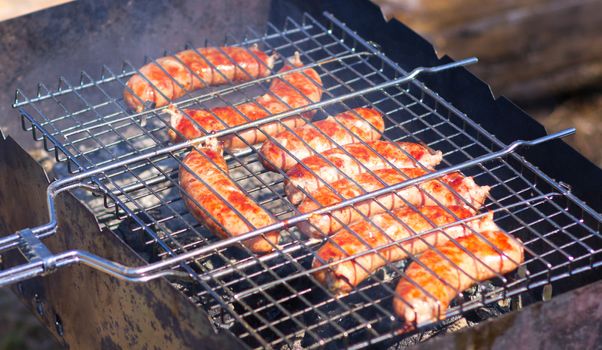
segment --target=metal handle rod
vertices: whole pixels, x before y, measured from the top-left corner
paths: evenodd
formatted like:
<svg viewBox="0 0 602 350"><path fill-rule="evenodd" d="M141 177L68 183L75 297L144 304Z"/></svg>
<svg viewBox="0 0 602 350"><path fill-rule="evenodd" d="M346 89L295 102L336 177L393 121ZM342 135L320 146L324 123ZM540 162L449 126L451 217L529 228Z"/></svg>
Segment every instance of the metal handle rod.
<svg viewBox="0 0 602 350"><path fill-rule="evenodd" d="M53 257L53 271L57 268L71 265L77 263L81 263L98 271L103 272L120 279L132 282L144 282L164 276L177 276L181 278L185 278L189 275L183 271L167 270L162 270L152 273L146 274L140 273L134 269L105 259L85 251L72 250L59 254ZM40 260L14 267L0 272L0 288L51 272L52 271L45 268L46 261Z"/></svg>
<svg viewBox="0 0 602 350"><path fill-rule="evenodd" d="M519 140L496 152L490 153L462 163L393 185L352 198L344 200L336 204L324 207L304 214L298 215L293 217L265 227L251 231L241 235L224 239L207 246L199 248L174 258L155 263L155 266L171 265L176 262L180 262L214 250L223 248L228 246L269 232L278 230L292 226L298 223L309 219L311 216L324 214L368 199L372 199L380 195L388 193L415 185L425 181L431 180L453 172L510 154L520 147L537 145L544 142L574 134L576 130L575 128L570 128L562 131L529 141ZM147 265L144 271L153 268L153 265Z"/></svg>
<svg viewBox="0 0 602 350"><path fill-rule="evenodd" d="M60 179L49 184L47 188L47 201L49 216L49 221L47 224L32 228L31 231L39 238L45 237L53 233L57 226L57 222L54 198L62 192L77 188L84 188L96 193L105 193L100 186L96 186L83 183L71 183L71 181L62 183Z"/></svg>
<svg viewBox="0 0 602 350"><path fill-rule="evenodd" d="M50 220L47 224L33 228L32 231L38 235L45 233L52 234L56 227L56 219L54 207L54 197L57 191L63 186L77 182L89 177L126 165L183 149L205 141L211 138L216 138L229 135L234 133L303 113L313 109L319 108L354 97L360 96L368 92L393 86L413 80L417 76L423 73L435 73L450 69L456 68L475 63L479 60L474 57L469 58L437 66L429 67L418 67L405 76L367 88L301 107L290 110L251 122L232 127L159 149L144 153L99 167L82 172L75 175L52 182L47 189L47 201Z"/></svg>
<svg viewBox="0 0 602 350"><path fill-rule="evenodd" d="M265 77L258 78L251 81L238 84L214 91L198 96L176 102L171 104L178 106L185 105L188 103L195 101L202 101L250 86L258 85L256 84L267 81L297 72L335 62L357 57L374 55L373 53L366 51L362 51L329 58L314 62L282 72L278 72ZM148 114L159 112L169 107L169 105L147 110L141 112L129 115L126 119L134 118Z"/></svg>
<svg viewBox="0 0 602 350"><path fill-rule="evenodd" d="M38 276L42 275L44 272L43 261L38 261L14 267L0 272L0 287L3 287L19 282Z"/></svg>
<svg viewBox="0 0 602 350"><path fill-rule="evenodd" d="M419 67L415 69L407 75L369 88L360 90L301 107L293 109L251 122L232 127L192 139L157 150L145 153L83 172L77 174L54 182L57 188L67 183L75 182L87 177L105 172L125 165L179 150L192 146L205 141L211 138L217 138L272 122L319 108L354 97L360 96L368 92L393 86L412 80L421 73L434 73L475 63L479 60L474 57L438 66L430 67Z"/></svg>
<svg viewBox="0 0 602 350"><path fill-rule="evenodd" d="M417 232L413 235L390 241L384 244L367 248L359 252L355 252L335 261L327 261L318 267L312 267L304 271L297 272L283 277L278 280L268 282L261 285L241 292L236 294L235 298L243 298L254 293L259 289L268 289L287 281L293 280L301 276L312 274L317 271L326 270L334 266L372 254L379 254L391 247L398 246L410 241L419 240L432 233L442 231L450 227L460 225L465 225L470 222L472 222L490 214L489 212L485 212L463 219L426 230L421 232ZM549 198L561 194L555 193L548 193L536 197L530 198L524 201L499 208L490 212L495 212L531 203L531 202ZM208 280L224 274L224 273L217 274L212 271L208 271L200 277ZM475 230L469 228L473 233Z"/></svg>
<svg viewBox="0 0 602 350"><path fill-rule="evenodd" d="M134 281L141 280L148 280L160 276L182 274L181 272L170 270L153 273L165 268L169 268L177 264L214 250L223 248L231 245L260 235L265 233L282 229L306 220L313 216L327 213L331 211L351 205L367 199L372 199L378 196L421 183L441 176L453 172L488 161L510 154L520 147L531 146L562 137L573 134L575 129L571 128L530 141L519 140L498 151L425 175L350 199L344 200L339 203L304 214L234 237L227 238L214 243L159 262L135 268L125 267L121 265L102 260L90 254L86 255L86 265L109 273L114 276Z"/></svg>
<svg viewBox="0 0 602 350"><path fill-rule="evenodd" d="M431 233L442 230L449 227L469 222L483 217L487 215L491 212L495 213L503 210L507 210L512 208L529 204L536 201L562 195L559 193L553 192L526 199L520 202L511 204L500 208L483 213L477 214L473 216L417 233L413 236L401 238L379 246L367 249L359 253L355 253L335 262L323 265L313 271L321 270L340 263L358 258L359 257L373 253L401 243L413 240L418 239ZM229 266L208 271L199 276L204 280L212 280L219 277L230 274L238 270L236 267ZM287 247L288 251L299 249L304 245L316 245L321 243L322 239L313 239ZM263 255L258 259L267 260L272 259L280 253L279 251ZM297 276L308 273L308 271L304 272L296 273ZM244 268L244 265L240 266L236 265L240 268ZM289 278L290 276L285 277Z"/></svg>
<svg viewBox="0 0 602 350"><path fill-rule="evenodd" d="M0 253L11 249L17 246L18 246L20 237L17 233L6 236L0 238Z"/></svg>
<svg viewBox="0 0 602 350"><path fill-rule="evenodd" d="M185 106L193 102L206 101L218 96L266 81L303 70L310 68L321 66L331 63L345 60L350 58L375 55L371 52L363 51L334 57L307 64L303 66L294 68L284 72L280 72L264 77L247 82L238 84L214 91L198 96L172 103L171 105L180 107ZM169 104L165 106L159 107L132 114L128 114L124 116L100 123L89 122L85 127L74 126L70 128L63 129L64 136L67 137L72 134L84 131L89 131L122 121L144 118L150 114L159 113L168 108ZM100 107L100 105L95 105L95 107Z"/></svg>
<svg viewBox="0 0 602 350"><path fill-rule="evenodd" d="M68 251L52 257L52 266L55 268L75 263L82 263L90 267L118 278L134 282L143 282L164 276L176 275L182 277L189 276L183 272L170 269L175 265L198 256L260 235L265 233L282 229L306 220L315 215L320 215L369 199L373 199L381 195L421 183L444 175L453 172L507 155L521 147L538 145L544 142L570 135L577 131L573 128L565 130L529 141L519 140L496 152L490 153L462 163L387 187L374 191L325 207L237 236L224 239L214 243L162 261L139 267L128 267L105 259L84 251ZM45 261L37 261L0 272L0 287L44 273Z"/></svg>

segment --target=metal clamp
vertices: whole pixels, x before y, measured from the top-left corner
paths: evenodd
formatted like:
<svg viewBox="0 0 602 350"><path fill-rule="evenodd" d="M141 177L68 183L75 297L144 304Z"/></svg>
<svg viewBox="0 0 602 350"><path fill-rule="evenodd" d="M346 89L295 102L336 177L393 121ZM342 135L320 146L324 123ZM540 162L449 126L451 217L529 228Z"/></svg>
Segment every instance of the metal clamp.
<svg viewBox="0 0 602 350"><path fill-rule="evenodd" d="M0 272L0 287L11 284L34 277L43 275L53 272L56 268L56 262L55 257L36 235L29 228L20 231L13 235L3 238L0 242L0 252L6 251L11 249L17 247L22 254L29 262L29 263L11 268Z"/></svg>
<svg viewBox="0 0 602 350"><path fill-rule="evenodd" d="M53 255L50 251L30 229L24 229L18 233L21 239L21 244L18 248L24 256L31 262L37 262L41 261L43 264L44 272L50 272L56 268L56 263Z"/></svg>

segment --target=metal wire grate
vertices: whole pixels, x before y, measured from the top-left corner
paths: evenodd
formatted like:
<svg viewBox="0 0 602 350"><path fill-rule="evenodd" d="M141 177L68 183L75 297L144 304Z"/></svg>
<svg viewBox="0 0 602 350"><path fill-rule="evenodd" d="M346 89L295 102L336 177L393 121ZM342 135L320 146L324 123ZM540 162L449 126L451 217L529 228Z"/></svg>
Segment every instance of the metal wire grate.
<svg viewBox="0 0 602 350"><path fill-rule="evenodd" d="M398 332L402 324L391 308L395 285L407 261L388 265L344 297L335 297L312 276L311 262L321 241L309 240L292 227L284 231L282 244L275 252L264 255L251 254L242 244L216 245L217 239L192 217L184 205L177 180L181 159L187 149L183 148L143 160L124 164L84 180L105 189L105 196L93 196L83 191L77 193L93 210L102 224L119 233L151 262L207 247L204 253L172 268L184 271L193 277L193 281L173 279L174 283L208 309L218 327L228 328L250 347L290 348L300 345L306 348L347 346L357 348L404 337ZM322 101L332 101L317 107L316 119L361 106L372 106L385 114L385 140L421 142L444 153L443 168L501 150L505 145L417 80L376 89L369 89L409 74L331 15L325 14L327 25L305 14L299 21L289 18L281 29L268 23L264 34L250 30L243 40L228 38L221 44L246 46L257 43L267 52L274 50L285 57L299 51L304 64L328 61L316 66L325 87ZM494 210L496 223L507 232L521 239L525 246L526 260L515 274L484 283L463 294L447 312L450 317L532 290L568 276L602 265L602 241L599 215L518 155L512 155L463 170L464 174L473 177L477 183L491 186L491 191L483 211ZM66 166L65 172L78 173L166 147L168 143L169 116L160 108L135 114L127 109L121 96L128 78L137 72L138 65L126 62L120 72L103 65L99 78L83 72L79 83L74 84L61 77L58 89L52 90L41 84L35 97L29 99L23 91L18 91L15 105L21 114L24 127ZM255 200L281 221L299 214L283 193L283 173L270 173L261 166L257 152L252 148L226 156L231 176ZM177 107L203 108L249 100L266 91L265 82L254 82L228 88L218 87L188 94ZM338 98L358 91L367 92L351 98Z"/></svg>

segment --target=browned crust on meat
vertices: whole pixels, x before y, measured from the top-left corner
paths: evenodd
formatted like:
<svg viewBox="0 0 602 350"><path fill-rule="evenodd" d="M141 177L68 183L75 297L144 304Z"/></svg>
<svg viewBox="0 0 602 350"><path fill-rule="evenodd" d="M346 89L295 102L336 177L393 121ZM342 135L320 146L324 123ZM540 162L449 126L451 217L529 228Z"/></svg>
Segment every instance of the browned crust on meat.
<svg viewBox="0 0 602 350"><path fill-rule="evenodd" d="M397 208L388 213L379 214L374 216L368 221L360 221L350 225L348 229L340 231L332 236L328 240L317 252L313 262L313 267L317 268L325 264L330 264L329 268L318 270L314 275L318 281L322 282L332 291L337 294L346 293L363 281L380 268L390 263L405 259L410 254L414 255L428 249L430 245L440 245L454 238L470 234L471 230L481 230L485 228L495 228L492 213L483 217L471 220L466 223L449 226L442 231L434 231L425 235L416 236L421 233L471 217L473 212L461 206L452 206L445 208L434 206L426 206L415 209L407 207ZM379 249L375 252L366 252L371 249ZM400 242L391 246L396 240Z"/></svg>
<svg viewBox="0 0 602 350"><path fill-rule="evenodd" d="M223 156L221 147L203 147L191 151L183 160L183 164L180 168L179 180L185 204L195 219L202 223L213 233L223 238L236 236L276 223L271 215L263 209L242 191L227 174L228 168ZM273 245L277 245L279 238L279 232L274 231L242 242L253 252L268 252L273 250ZM235 210L231 209L228 205L232 206Z"/></svg>
<svg viewBox="0 0 602 350"><path fill-rule="evenodd" d="M486 231L458 238L454 241L450 241L432 250L428 250L417 259L421 263L413 262L409 265L397 286L393 306L396 313L408 323L419 325L436 321L445 318L449 303L461 292L478 282L493 278L498 274L503 275L515 270L524 260L523 246L519 241L505 233L499 231Z"/></svg>
<svg viewBox="0 0 602 350"><path fill-rule="evenodd" d="M223 84L233 82L248 81L269 75L274 63L275 56L268 56L255 45L249 48L237 47L213 47L185 50L171 56L162 57L140 68L139 73L132 76L126 84L127 88L124 91L124 100L129 107L138 112L143 111L145 103L150 102L154 103L156 108L167 105L169 101L184 96L186 92L196 90L207 86Z"/></svg>
<svg viewBox="0 0 602 350"><path fill-rule="evenodd" d="M297 164L288 171L285 183L285 191L289 200L294 204L299 204L306 196L299 188L311 193L322 187L327 183L331 183L346 177L379 169L395 167L400 168L413 168L421 165L430 168L440 164L443 154L439 151L434 151L421 144L409 142L393 142L377 140L365 143L352 143L339 148L335 148L302 160L302 164Z"/></svg>
<svg viewBox="0 0 602 350"><path fill-rule="evenodd" d="M269 170L275 171L279 169L285 171L296 165L297 161L335 147L355 142L379 140L384 129L384 121L381 113L375 109L362 107L353 109L304 126L284 131L264 143L260 150L264 167Z"/></svg>
<svg viewBox="0 0 602 350"><path fill-rule="evenodd" d="M357 203L352 207L348 206L326 214L314 215L307 221L298 224L299 229L304 233L312 236L321 237L332 234L340 229L342 224L349 224L363 219L361 213L367 216L379 214L385 211L404 206L409 203L415 206L438 205L448 206L453 205L460 205L475 209L480 208L484 202L489 191L489 186L478 186L472 178L463 176L459 173L452 173L435 180L427 181L416 186L412 186ZM359 174L351 177L360 187L348 179L341 179L330 184L334 191L327 187L322 187L312 193L312 198L305 198L298 207L301 213L309 213L319 208L329 206L340 202L344 199L354 198L368 192L372 192L384 187L383 183L389 186L404 182L408 179L414 178L427 174L425 170L414 168L406 169L381 169L373 171L376 176L367 173Z"/></svg>
<svg viewBox="0 0 602 350"><path fill-rule="evenodd" d="M203 109L172 110L171 129L169 135L172 142L180 142L186 139L193 139L205 135L204 131L211 133L265 118L269 116L285 112L293 108L299 108L320 101L322 93L321 79L318 73L312 68L289 73L272 80L269 92L255 99L254 101L240 104L235 107L227 106L213 108L209 110ZM259 127L241 131L234 135L230 135L220 138L224 148L233 151L248 148L247 144L252 145L266 141L267 135L276 135L284 130L284 124L291 128L298 127L305 124L314 112L309 112L285 118L278 122L267 123ZM302 66L301 60L297 56L281 69L281 74L297 67Z"/></svg>

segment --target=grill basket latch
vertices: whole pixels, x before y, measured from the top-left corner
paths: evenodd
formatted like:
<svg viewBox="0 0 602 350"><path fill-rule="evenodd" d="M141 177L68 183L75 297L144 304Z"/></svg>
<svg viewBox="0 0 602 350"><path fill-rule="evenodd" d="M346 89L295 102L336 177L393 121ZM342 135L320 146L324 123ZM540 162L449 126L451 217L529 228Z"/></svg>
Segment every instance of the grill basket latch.
<svg viewBox="0 0 602 350"><path fill-rule="evenodd" d="M4 270L0 270L0 287L6 286L12 284L35 277L44 275L53 272L57 266L56 256L43 244L39 237L35 235L31 229L24 229L12 235L4 237L0 240L0 253L18 249L27 260L27 263L13 267L8 268Z"/></svg>
<svg viewBox="0 0 602 350"><path fill-rule="evenodd" d="M19 249L29 262L43 262L44 273L50 272L56 268L56 263L53 255L50 251L32 231L31 229L25 229L18 232L21 244L20 243Z"/></svg>

